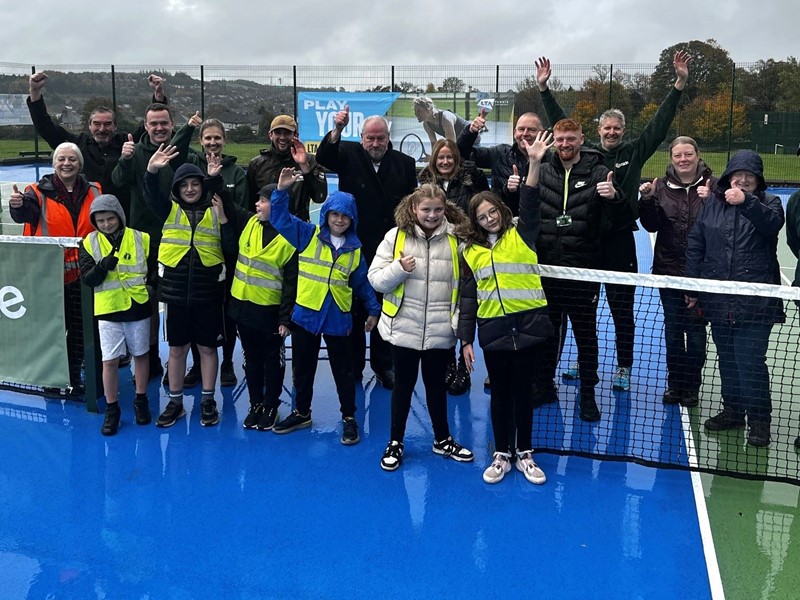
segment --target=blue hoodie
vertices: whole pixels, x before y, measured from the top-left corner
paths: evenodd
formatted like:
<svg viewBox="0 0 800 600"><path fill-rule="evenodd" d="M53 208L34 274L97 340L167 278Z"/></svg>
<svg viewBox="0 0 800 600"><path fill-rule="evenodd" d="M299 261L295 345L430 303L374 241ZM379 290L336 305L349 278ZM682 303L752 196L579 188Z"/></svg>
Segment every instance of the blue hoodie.
<svg viewBox="0 0 800 600"><path fill-rule="evenodd" d="M301 253L310 243L315 234L320 241L331 248L334 260L344 253L354 251L362 247L356 233L358 217L355 201L351 194L339 191L330 195L320 209L319 234L315 225L301 220L288 211L289 194L282 190L276 190L272 193L270 220L275 229ZM348 312L343 312L335 302L332 295L328 292L320 309L316 311L296 304L292 316L292 321L315 335L322 334L342 336L349 335L353 328L352 315ZM362 253L359 265L350 273L350 285L356 295L366 307L369 316L378 316L381 311L374 292L367 279L367 266ZM345 242L338 250L334 248L327 222L327 215L331 210L350 216L352 224L344 233ZM302 285L302 280L298 280L298 285Z"/></svg>

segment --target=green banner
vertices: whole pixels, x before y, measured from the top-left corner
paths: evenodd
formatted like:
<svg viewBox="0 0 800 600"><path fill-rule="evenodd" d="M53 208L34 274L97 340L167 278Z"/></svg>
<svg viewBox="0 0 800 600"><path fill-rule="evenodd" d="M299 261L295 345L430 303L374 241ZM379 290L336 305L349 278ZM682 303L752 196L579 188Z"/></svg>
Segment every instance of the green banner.
<svg viewBox="0 0 800 600"><path fill-rule="evenodd" d="M63 274L64 264L64 249L56 244L24 243L12 241L0 241L0 381L43 387L66 387L69 383L69 378L65 331Z"/></svg>

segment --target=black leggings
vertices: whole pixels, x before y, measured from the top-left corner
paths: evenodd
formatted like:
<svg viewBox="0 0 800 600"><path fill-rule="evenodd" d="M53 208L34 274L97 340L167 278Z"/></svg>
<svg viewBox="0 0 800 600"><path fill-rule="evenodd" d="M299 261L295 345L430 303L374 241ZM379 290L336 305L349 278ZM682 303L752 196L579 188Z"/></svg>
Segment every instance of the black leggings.
<svg viewBox="0 0 800 600"><path fill-rule="evenodd" d="M513 452L515 448L521 451L532 450L532 421L531 390L534 377L532 366L538 363L539 357L538 346L533 346L519 350L497 351L484 350L484 359L492 385L490 410L496 452Z"/></svg>
<svg viewBox="0 0 800 600"><path fill-rule="evenodd" d="M635 324L633 311L636 290L634 286L615 284L605 284L606 297L614 324L618 367L632 367L634 360ZM636 273L638 269L635 240L632 230L614 232L604 237L601 242L601 268L605 270Z"/></svg>
<svg viewBox="0 0 800 600"><path fill-rule="evenodd" d="M269 333L238 324L238 329L245 357L245 371L250 401L253 405L263 404L268 408L278 408L280 404L280 397L283 386L284 366L283 339L277 332Z"/></svg>
<svg viewBox="0 0 800 600"><path fill-rule="evenodd" d="M391 440L401 442L403 441L413 393L421 366L422 377L425 389L427 406L432 424L435 440L440 441L450 436L447 418L447 392L445 382L446 368L452 356L452 349L433 349L421 351L391 345L391 355L395 370L395 382L391 399Z"/></svg>

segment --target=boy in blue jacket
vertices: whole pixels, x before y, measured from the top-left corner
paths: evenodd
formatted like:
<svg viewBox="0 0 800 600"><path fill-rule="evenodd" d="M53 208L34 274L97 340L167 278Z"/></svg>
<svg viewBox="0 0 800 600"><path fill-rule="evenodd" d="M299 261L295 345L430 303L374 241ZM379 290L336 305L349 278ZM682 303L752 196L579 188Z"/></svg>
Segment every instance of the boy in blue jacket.
<svg viewBox="0 0 800 600"><path fill-rule="evenodd" d="M279 177L277 190L272 194L271 221L276 230L298 250L298 274L296 303L292 314L293 364L295 395L295 408L289 416L275 425L273 431L280 434L311 426L311 402L321 340L324 335L343 418L342 444L351 445L360 441L355 415L355 384L349 335L354 325L351 313L353 294L357 295L367 308L368 316L364 328L368 333L375 327L381 309L367 278L367 265L361 253L361 243L356 235L357 211L353 195L343 192L336 192L330 195L322 206L318 226L300 220L289 213L287 189L303 175L285 167Z"/></svg>

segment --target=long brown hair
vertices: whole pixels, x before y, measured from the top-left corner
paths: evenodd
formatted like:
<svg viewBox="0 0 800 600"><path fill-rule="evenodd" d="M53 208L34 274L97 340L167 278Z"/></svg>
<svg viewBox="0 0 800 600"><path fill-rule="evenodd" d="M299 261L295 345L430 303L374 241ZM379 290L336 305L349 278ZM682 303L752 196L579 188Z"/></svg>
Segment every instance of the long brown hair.
<svg viewBox="0 0 800 600"><path fill-rule="evenodd" d="M490 246L487 231L478 223L477 216L478 207L484 202L488 202L500 212L501 226L498 236L502 236L513 224L513 215L510 209L497 194L491 191L482 191L472 196L467 208L467 221L456 229L456 235L468 246L475 244L486 247Z"/></svg>
<svg viewBox="0 0 800 600"><path fill-rule="evenodd" d="M403 198L395 209L394 216L397 227L413 234L417 218L412 209L426 199L433 198L438 199L445 205L445 219L450 223L458 227L467 222L467 218L463 211L455 204L447 200L443 190L437 185L427 183L419 186L415 191Z"/></svg>
<svg viewBox="0 0 800 600"><path fill-rule="evenodd" d="M450 149L454 160L454 168L451 179L456 177L458 172L461 168L461 156L457 145L454 141L444 138L436 141L432 148L429 161L427 165L420 174L420 179L424 181L429 181L436 182L441 176L436 169L435 163L441 150L446 147Z"/></svg>

